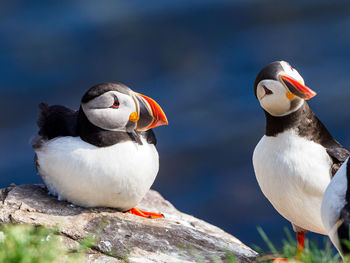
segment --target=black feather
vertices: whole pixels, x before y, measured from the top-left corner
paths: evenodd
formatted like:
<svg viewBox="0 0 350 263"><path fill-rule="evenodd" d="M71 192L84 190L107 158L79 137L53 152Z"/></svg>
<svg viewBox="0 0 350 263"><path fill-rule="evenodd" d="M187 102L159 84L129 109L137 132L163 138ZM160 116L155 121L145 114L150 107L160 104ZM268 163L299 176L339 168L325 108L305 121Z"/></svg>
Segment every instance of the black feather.
<svg viewBox="0 0 350 263"><path fill-rule="evenodd" d="M283 68L281 64L281 61L276 61L264 67L258 74L255 80L254 85L254 91L256 98L257 96L257 85L258 85L260 81L267 79L274 80L278 80L278 73L282 72L283 70Z"/></svg>
<svg viewBox="0 0 350 263"><path fill-rule="evenodd" d="M154 132L151 128L149 131L148 129L145 133L144 131L144 136L146 136L146 139L149 144L153 144L155 145L157 144L157 140Z"/></svg>
<svg viewBox="0 0 350 263"><path fill-rule="evenodd" d="M129 88L125 85L121 83L115 83L110 82L106 83L102 83L94 86L87 91L82 98L82 103L86 103L103 94L106 92L111 91L117 91L124 94L129 95L131 95L132 92L130 88Z"/></svg>
<svg viewBox="0 0 350 263"><path fill-rule="evenodd" d="M333 163L332 168L332 175L333 177L342 164L343 164L350 154L349 151L344 148L343 148L336 140L334 144L329 146L326 150L328 154L332 159Z"/></svg>
<svg viewBox="0 0 350 263"><path fill-rule="evenodd" d="M49 106L44 103L40 103L39 106L40 112L39 117L37 123L39 130L38 134L44 139L52 139L56 137L63 136L71 136L75 137L78 136L77 131L77 115L78 115L77 111L72 110L63 106L57 105Z"/></svg>

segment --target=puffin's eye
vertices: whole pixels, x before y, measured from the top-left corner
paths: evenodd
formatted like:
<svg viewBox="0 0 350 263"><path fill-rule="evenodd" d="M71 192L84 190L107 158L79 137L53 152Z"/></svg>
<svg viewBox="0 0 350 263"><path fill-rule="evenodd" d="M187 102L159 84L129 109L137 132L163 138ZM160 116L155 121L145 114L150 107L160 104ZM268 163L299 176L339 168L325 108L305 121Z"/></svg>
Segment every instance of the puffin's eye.
<svg viewBox="0 0 350 263"><path fill-rule="evenodd" d="M273 92L265 86L263 85L264 90L266 95L274 94L273 93Z"/></svg>
<svg viewBox="0 0 350 263"><path fill-rule="evenodd" d="M120 104L118 99L115 95L114 100L114 102L112 106L110 107L113 108L119 108Z"/></svg>

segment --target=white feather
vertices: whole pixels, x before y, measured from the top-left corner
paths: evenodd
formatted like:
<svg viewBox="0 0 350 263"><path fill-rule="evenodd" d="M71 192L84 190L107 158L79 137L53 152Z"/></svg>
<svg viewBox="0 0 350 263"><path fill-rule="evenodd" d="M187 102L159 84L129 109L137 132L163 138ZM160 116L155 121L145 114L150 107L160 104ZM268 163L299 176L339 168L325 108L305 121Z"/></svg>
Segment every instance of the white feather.
<svg viewBox="0 0 350 263"><path fill-rule="evenodd" d="M270 136L264 136L255 148L253 156L253 164L257 180L262 191L278 212L293 224L301 228L314 232L322 234L326 234L321 218L321 207L322 197L325 190L330 181L331 175L331 166L332 162L324 147L316 143L301 137L293 130L288 130L274 137Z"/></svg>
<svg viewBox="0 0 350 263"><path fill-rule="evenodd" d="M339 226L338 223L341 211L346 203L346 197L345 199L347 188L347 166L348 158L342 165L337 172L331 182L328 186L323 197L321 210L322 220L324 225L331 240L340 253L341 249L338 235L337 230Z"/></svg>
<svg viewBox="0 0 350 263"><path fill-rule="evenodd" d="M97 147L81 140L80 137L59 137L46 142L41 148L36 150L39 167L38 171L50 191L56 195L75 204L87 207L103 206L110 207L114 207L124 211L133 207L139 203L150 188L153 183L158 172L159 166L158 154L154 145L149 144L142 138L143 145L139 145L131 141L123 142L107 147Z"/></svg>

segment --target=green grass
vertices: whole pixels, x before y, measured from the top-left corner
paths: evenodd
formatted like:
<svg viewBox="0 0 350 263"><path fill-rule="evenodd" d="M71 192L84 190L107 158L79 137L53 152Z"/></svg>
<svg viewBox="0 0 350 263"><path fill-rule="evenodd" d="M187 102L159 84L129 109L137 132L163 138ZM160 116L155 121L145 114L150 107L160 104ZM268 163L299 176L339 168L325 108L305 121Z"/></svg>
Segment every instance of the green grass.
<svg viewBox="0 0 350 263"><path fill-rule="evenodd" d="M61 262L70 263L80 263L85 262L85 254L87 249L94 246L95 242L92 238L88 238L80 242L80 249L76 250L70 250L64 245L60 235L57 231L50 229L28 225L5 224L0 226L0 263L57 263ZM225 263L239 263L234 256L227 251L225 258ZM209 261L194 251L193 252L197 263L206 263ZM210 262L218 263L222 263L222 261L214 256L210 260ZM129 262L127 258L120 260L124 262Z"/></svg>
<svg viewBox="0 0 350 263"><path fill-rule="evenodd" d="M323 241L323 245L320 247L316 245L316 243L307 239L305 241L305 247L304 252L299 254L297 262L310 263L339 263L343 262L339 254L336 251L333 247L329 239L326 236ZM282 240L282 247L279 251L275 246L270 240L262 229L263 228L258 227L258 231L260 235L265 242L270 252L263 251L260 247L255 246L254 249L262 255L256 262L270 262L274 258L282 258L295 259L297 251L297 242L294 238L290 232L286 227L285 230L286 238ZM350 257L347 257L344 262L350 263Z"/></svg>
<svg viewBox="0 0 350 263"><path fill-rule="evenodd" d="M43 227L36 227L29 225L18 225L8 224L0 226L0 263L49 263L62 262L73 263L84 262L84 254L89 246L91 246L91 240L87 239L82 242L79 250L75 251L68 250L64 245L63 242L57 232Z"/></svg>
<svg viewBox="0 0 350 263"><path fill-rule="evenodd" d="M78 249L73 251L66 248L57 231L41 227L36 227L28 225L19 225L8 224L0 226L0 263L54 263L59 262L76 263L85 262L85 258L86 250L94 245L94 240L90 238L81 241ZM254 249L261 255L256 261L261 263L266 262L270 262L275 258L283 258L294 259L297 252L297 243L292 233L285 227L285 237L282 241L282 248L278 249L270 240L262 228L258 227L258 232L267 245L269 251L265 251L255 245ZM311 263L339 263L343 262L340 256L333 247L329 239L325 237L321 246L317 246L315 242L310 241L306 238L304 252L300 254L296 262ZM227 253L225 258L225 262L232 263L240 262L231 254ZM198 254L196 262L208 262ZM221 259L212 258L210 262L221 263ZM344 262L350 263L350 256L345 258ZM350 246L350 242L346 241L345 243Z"/></svg>

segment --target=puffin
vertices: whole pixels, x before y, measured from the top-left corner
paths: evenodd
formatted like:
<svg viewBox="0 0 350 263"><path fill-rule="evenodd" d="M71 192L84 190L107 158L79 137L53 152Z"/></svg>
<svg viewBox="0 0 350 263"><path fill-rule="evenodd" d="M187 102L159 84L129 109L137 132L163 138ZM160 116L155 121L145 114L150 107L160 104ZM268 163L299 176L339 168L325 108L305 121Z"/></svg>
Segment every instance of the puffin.
<svg viewBox="0 0 350 263"><path fill-rule="evenodd" d="M339 169L325 191L322 202L321 211L322 220L329 237L336 248L342 257L350 254L350 247L346 244L345 240L350 240L349 232L350 228L350 163L348 158Z"/></svg>
<svg viewBox="0 0 350 263"><path fill-rule="evenodd" d="M40 137L35 140L32 146L35 153L34 162L37 171L51 194L57 196L59 200L64 200L83 207L109 207L147 218L162 218L162 214L144 211L135 207L143 198L150 188L156 178L159 168L159 158L156 146L157 141L152 129L159 126L168 124L167 118L161 107L152 99L134 91L122 83L102 83L92 87L82 97L79 110L75 110L59 105L48 106L44 103L39 103L40 113L37 123L39 128L38 134Z"/></svg>
<svg viewBox="0 0 350 263"><path fill-rule="evenodd" d="M297 255L303 250L306 231L327 235L327 232L321 218L321 206L323 195L327 187L335 173L350 154L340 143L336 141L326 128L313 112L307 101L315 96L316 92L306 86L303 77L286 61L275 61L262 69L256 77L254 85L255 94L265 114L266 120L265 133L256 146L253 153L253 163L256 179L263 193L277 211L292 224L293 229L296 233L298 245L297 250Z"/></svg>

